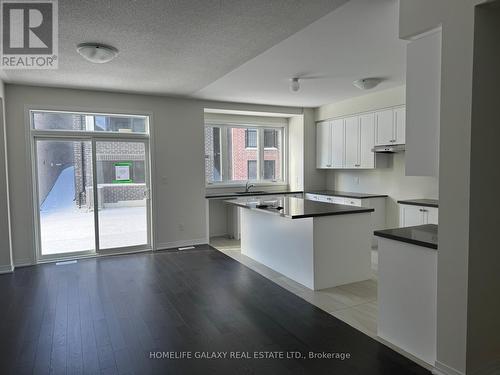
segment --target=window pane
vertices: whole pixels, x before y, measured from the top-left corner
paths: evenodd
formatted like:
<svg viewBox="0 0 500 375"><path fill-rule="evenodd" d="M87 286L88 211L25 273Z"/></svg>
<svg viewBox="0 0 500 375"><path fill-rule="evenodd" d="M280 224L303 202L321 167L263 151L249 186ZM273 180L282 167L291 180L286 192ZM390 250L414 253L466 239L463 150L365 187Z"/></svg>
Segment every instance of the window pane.
<svg viewBox="0 0 500 375"><path fill-rule="evenodd" d="M274 129L265 129L264 132L264 147L267 148L276 148L278 144L278 139L277 141L279 131Z"/></svg>
<svg viewBox="0 0 500 375"><path fill-rule="evenodd" d="M221 128L217 127L205 127L205 176L207 182L218 182L222 181L222 174L221 151Z"/></svg>
<svg viewBox="0 0 500 375"><path fill-rule="evenodd" d="M256 148L257 146L257 130L251 129L247 129L245 132L245 144L246 148Z"/></svg>
<svg viewBox="0 0 500 375"><path fill-rule="evenodd" d="M255 160L248 160L247 165L247 170L248 178L251 179L257 179L257 161Z"/></svg>
<svg viewBox="0 0 500 375"><path fill-rule="evenodd" d="M263 179L268 180L283 180L282 169L282 155L283 149L282 145L283 141L283 129L265 129L264 132L264 174Z"/></svg>
<svg viewBox="0 0 500 375"><path fill-rule="evenodd" d="M274 180L275 178L275 160L265 160L264 163L264 179L269 180Z"/></svg>
<svg viewBox="0 0 500 375"><path fill-rule="evenodd" d="M33 127L38 130L57 130L78 131L115 132L138 133L148 133L148 124L147 117L143 116L130 116L108 115L59 112L39 112L33 111L32 118Z"/></svg>
<svg viewBox="0 0 500 375"><path fill-rule="evenodd" d="M257 173L255 177L249 176L248 161L252 160L254 161L258 160L258 148L247 148L246 145L247 134L255 133L257 136L257 129L248 129L237 127L232 128L227 128L228 152L228 159L229 175L227 180L232 181L243 181L257 178ZM256 172L258 167L256 165Z"/></svg>

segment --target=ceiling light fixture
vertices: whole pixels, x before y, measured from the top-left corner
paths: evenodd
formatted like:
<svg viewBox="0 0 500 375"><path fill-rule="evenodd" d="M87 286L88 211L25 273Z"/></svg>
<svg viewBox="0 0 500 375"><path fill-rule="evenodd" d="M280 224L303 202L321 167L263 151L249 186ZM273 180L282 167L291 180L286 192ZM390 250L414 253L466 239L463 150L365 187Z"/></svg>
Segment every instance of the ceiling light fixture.
<svg viewBox="0 0 500 375"><path fill-rule="evenodd" d="M90 62L99 64L106 63L110 61L117 56L118 52L116 48L111 46L98 43L82 43L77 46L77 52L83 57Z"/></svg>
<svg viewBox="0 0 500 375"><path fill-rule="evenodd" d="M363 90L368 90L373 88L377 86L382 80L383 79L377 78L364 78L362 79L354 80L353 85L356 87Z"/></svg>
<svg viewBox="0 0 500 375"><path fill-rule="evenodd" d="M290 79L290 91L294 93L299 91L300 89L300 84L298 76Z"/></svg>

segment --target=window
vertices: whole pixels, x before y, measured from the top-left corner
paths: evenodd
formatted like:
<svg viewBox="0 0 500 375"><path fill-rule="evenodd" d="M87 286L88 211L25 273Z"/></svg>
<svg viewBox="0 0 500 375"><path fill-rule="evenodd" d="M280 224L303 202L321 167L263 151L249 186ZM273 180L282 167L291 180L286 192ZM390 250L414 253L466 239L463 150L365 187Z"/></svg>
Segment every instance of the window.
<svg viewBox="0 0 500 375"><path fill-rule="evenodd" d="M284 173L283 148L285 131L285 127L273 127L208 124L205 127L205 175L207 184L243 182L248 180L280 182L284 182Z"/></svg>
<svg viewBox="0 0 500 375"><path fill-rule="evenodd" d="M257 160L248 160L247 163L247 173L248 179L257 179Z"/></svg>
<svg viewBox="0 0 500 375"><path fill-rule="evenodd" d="M142 133L145 134L149 133L147 116L133 116L97 114L78 113L46 111L31 111L32 121L32 125L35 130L52 130L75 131L100 132Z"/></svg>
<svg viewBox="0 0 500 375"><path fill-rule="evenodd" d="M248 148L256 148L257 146L257 130L255 129L249 129L245 130L245 147Z"/></svg>

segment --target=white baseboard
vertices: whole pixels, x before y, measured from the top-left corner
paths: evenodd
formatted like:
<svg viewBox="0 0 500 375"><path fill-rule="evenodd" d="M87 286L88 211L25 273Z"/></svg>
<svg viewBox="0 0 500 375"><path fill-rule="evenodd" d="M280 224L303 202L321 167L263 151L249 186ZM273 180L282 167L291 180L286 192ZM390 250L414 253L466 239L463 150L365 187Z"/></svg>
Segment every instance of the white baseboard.
<svg viewBox="0 0 500 375"><path fill-rule="evenodd" d="M23 258L25 259L19 259L14 261L14 267L21 267L35 265L36 263L36 261L32 259L28 258Z"/></svg>
<svg viewBox="0 0 500 375"><path fill-rule="evenodd" d="M183 240L163 243L158 243L156 247L156 250L160 250L171 249L181 247L191 246L198 245L206 244L207 242L206 238L201 238L197 239Z"/></svg>
<svg viewBox="0 0 500 375"><path fill-rule="evenodd" d="M14 271L14 267L13 266L9 264L10 265L1 265L0 268L0 274L10 273Z"/></svg>
<svg viewBox="0 0 500 375"><path fill-rule="evenodd" d="M437 361L435 363L435 367L432 371L432 374L437 375L465 375L464 373L453 368L441 362Z"/></svg>

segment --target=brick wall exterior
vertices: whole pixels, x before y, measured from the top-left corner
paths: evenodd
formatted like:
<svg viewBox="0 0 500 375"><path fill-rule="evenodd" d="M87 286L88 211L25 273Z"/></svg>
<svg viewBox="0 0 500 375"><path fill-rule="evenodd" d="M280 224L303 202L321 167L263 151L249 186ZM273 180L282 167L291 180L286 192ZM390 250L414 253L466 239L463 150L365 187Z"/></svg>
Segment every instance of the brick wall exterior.
<svg viewBox="0 0 500 375"><path fill-rule="evenodd" d="M246 148L245 139L245 128L233 128L231 136L232 152L231 158L232 164L231 176L233 180L248 180L248 160L257 160L258 158L257 150L252 148ZM281 171L280 154L278 149L264 149L264 160L275 160L275 173L276 177L280 176Z"/></svg>

